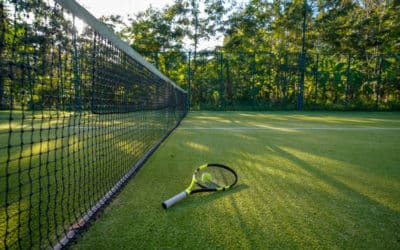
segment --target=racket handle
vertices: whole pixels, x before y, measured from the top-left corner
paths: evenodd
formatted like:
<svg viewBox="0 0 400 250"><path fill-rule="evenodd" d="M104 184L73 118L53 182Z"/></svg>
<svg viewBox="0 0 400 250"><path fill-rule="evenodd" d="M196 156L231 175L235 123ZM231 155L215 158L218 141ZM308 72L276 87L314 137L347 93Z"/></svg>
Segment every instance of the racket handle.
<svg viewBox="0 0 400 250"><path fill-rule="evenodd" d="M184 191L180 193L163 202L162 205L164 209L166 209L170 207L179 201L187 197L187 195L186 191Z"/></svg>

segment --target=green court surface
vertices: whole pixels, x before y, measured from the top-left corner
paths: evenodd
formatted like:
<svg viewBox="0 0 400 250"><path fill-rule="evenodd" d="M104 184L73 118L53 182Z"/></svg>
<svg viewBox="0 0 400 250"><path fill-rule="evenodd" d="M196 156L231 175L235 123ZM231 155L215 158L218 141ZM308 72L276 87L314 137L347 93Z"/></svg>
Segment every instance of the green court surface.
<svg viewBox="0 0 400 250"><path fill-rule="evenodd" d="M97 219L79 238L71 247L78 249L244 249L288 248L357 249L400 249L400 113L309 113L287 112L260 113L246 112L191 112ZM223 163L235 169L240 177L237 186L228 192L196 194L165 211L161 205L162 201L185 189L190 182L192 171L200 165L209 162Z"/></svg>

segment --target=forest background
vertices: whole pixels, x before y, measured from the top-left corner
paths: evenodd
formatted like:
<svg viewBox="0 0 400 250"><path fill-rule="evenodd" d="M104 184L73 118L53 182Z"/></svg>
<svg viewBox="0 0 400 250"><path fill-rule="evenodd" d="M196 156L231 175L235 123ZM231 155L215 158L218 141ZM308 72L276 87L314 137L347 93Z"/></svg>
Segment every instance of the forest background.
<svg viewBox="0 0 400 250"><path fill-rule="evenodd" d="M172 4L160 9L151 7L144 11L127 17L118 15L104 16L99 18L105 23L133 48L181 87L189 92L189 102L192 110L365 110L400 110L400 1L396 0L259 0L252 0L239 4L233 0L177 0ZM7 22L7 9L2 7L2 27L13 24ZM0 46L1 53L7 53L7 41ZM2 29L1 37L7 37L6 31L14 29ZM24 29L33 24L24 24ZM38 36L37 32L31 36Z"/></svg>

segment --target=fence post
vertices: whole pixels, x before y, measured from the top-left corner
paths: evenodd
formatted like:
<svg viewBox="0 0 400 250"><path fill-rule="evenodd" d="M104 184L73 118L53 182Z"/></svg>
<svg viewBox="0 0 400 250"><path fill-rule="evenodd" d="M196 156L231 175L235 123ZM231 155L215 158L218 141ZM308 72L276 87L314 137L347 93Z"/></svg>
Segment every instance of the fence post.
<svg viewBox="0 0 400 250"><path fill-rule="evenodd" d="M72 35L73 51L73 64L74 80L75 100L76 111L82 111L82 106L80 92L80 87L81 81L80 77L79 60L78 56L79 56L78 52L77 43L77 31L75 21L75 14L73 17L73 27L74 27Z"/></svg>
<svg viewBox="0 0 400 250"><path fill-rule="evenodd" d="M254 51L251 66L251 81L252 87L251 85L252 102L253 108L255 107L257 102L256 100L255 83L255 77L256 69L255 71L256 63L256 54Z"/></svg>
<svg viewBox="0 0 400 250"><path fill-rule="evenodd" d="M376 90L376 109L379 110L380 96L380 91L382 75L382 68L383 60L383 56L382 54L377 58L378 70L378 74Z"/></svg>
<svg viewBox="0 0 400 250"><path fill-rule="evenodd" d="M287 93L287 80L288 62L288 54L286 51L285 55L283 71L284 71L283 74L284 74L283 77L283 98L282 105L284 109L286 109Z"/></svg>
<svg viewBox="0 0 400 250"><path fill-rule="evenodd" d="M272 106L271 96L275 96L273 95L275 94L271 93L273 91L272 84L272 71L273 73L272 66L272 52L269 52L268 55L268 68L267 72L268 76L268 83L269 89L268 103L269 107L273 107Z"/></svg>
<svg viewBox="0 0 400 250"><path fill-rule="evenodd" d="M188 89L187 94L188 92L187 101L187 108L190 112L191 98L191 53L189 50L188 55Z"/></svg>
<svg viewBox="0 0 400 250"><path fill-rule="evenodd" d="M305 52L305 42L306 38L307 20L307 2L308 1L304 0L303 5L303 14L302 41L302 45L300 67L301 72L300 73L299 91L298 94L297 107L298 111L303 110L304 87L305 73Z"/></svg>
<svg viewBox="0 0 400 250"><path fill-rule="evenodd" d="M349 99L350 84L351 78L351 54L349 54L348 57L348 64L346 76L347 77L346 82L346 86L345 101L345 105L346 109L348 107Z"/></svg>
<svg viewBox="0 0 400 250"><path fill-rule="evenodd" d="M220 55L220 64L219 81L220 84L219 89L219 104L221 109L225 110L225 103L224 92L225 94L224 87L223 70L223 60L224 60L223 56L223 52L221 50Z"/></svg>
<svg viewBox="0 0 400 250"><path fill-rule="evenodd" d="M3 51L5 50L6 46L5 40L6 26L6 15L4 5L2 0L0 3L0 23L1 27L0 32L0 56L3 57ZM6 105L3 106L4 92L4 86L5 88L4 82L6 73L4 69L6 65L3 65L3 60L1 60L0 63L0 110L2 110Z"/></svg>
<svg viewBox="0 0 400 250"><path fill-rule="evenodd" d="M319 59L319 55L317 52L316 56L316 60L314 72L315 83L315 87L314 100L315 104L317 104L318 94L318 84L319 76L318 72L319 68L318 70Z"/></svg>
<svg viewBox="0 0 400 250"><path fill-rule="evenodd" d="M297 110L299 111L303 110L303 105L304 87L305 69L305 52L302 52L300 56L300 74L299 87L297 99Z"/></svg>
<svg viewBox="0 0 400 250"><path fill-rule="evenodd" d="M96 59L97 45L96 38L97 40L97 35L96 32L93 36L93 45L92 49L91 66L92 67L91 72L91 98L91 109L92 113L96 112L96 101L95 97L96 89L95 83L96 85L95 77L96 79L96 74L97 72L95 71L96 67ZM59 53L58 51L59 58L59 62L61 62L61 54L60 49L61 51L61 45L59 45ZM59 78L60 80L62 75L60 71L59 76ZM63 92L63 87L60 87L61 91ZM62 98L64 94L62 92ZM64 100L62 99L61 99L62 101ZM62 79L61 82L62 84Z"/></svg>

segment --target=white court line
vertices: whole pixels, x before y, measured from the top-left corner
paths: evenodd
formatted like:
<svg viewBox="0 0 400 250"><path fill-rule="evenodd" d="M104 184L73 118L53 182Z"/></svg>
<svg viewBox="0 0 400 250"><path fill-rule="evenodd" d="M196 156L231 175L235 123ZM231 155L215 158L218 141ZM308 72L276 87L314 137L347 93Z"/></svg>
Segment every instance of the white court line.
<svg viewBox="0 0 400 250"><path fill-rule="evenodd" d="M188 130L215 130L238 131L267 130L286 131L295 131L316 130L325 131L323 130L332 131L380 131L378 130L387 131L400 131L400 127L276 127L261 125L257 126L219 127L185 127L181 126L177 129ZM112 125L96 126L81 126L77 125L69 126L56 126L42 127L41 129L39 125L33 126L25 125L21 127L24 129L38 130L42 129L61 130L75 129L88 130L108 129L115 130L124 130L128 129L130 130L134 129L139 130L156 130L161 128L154 125L154 127L148 126L116 126ZM18 131L19 127L14 130Z"/></svg>
<svg viewBox="0 0 400 250"><path fill-rule="evenodd" d="M384 127L181 127L178 129L187 130L234 130L232 131L241 130L280 130L284 131L297 130L323 130L344 131L348 130L351 131L363 131L384 130L388 130L388 131L392 130L396 131L399 130L400 132L400 128Z"/></svg>

